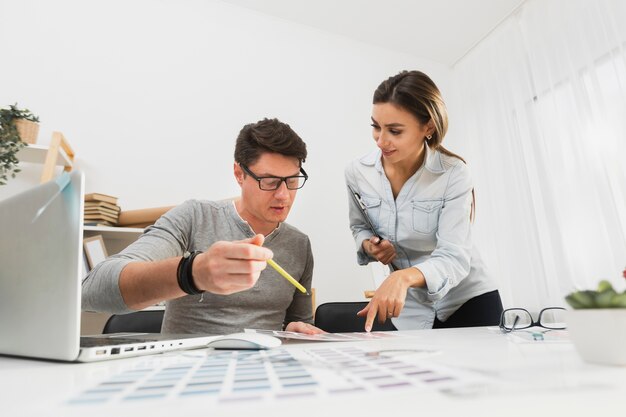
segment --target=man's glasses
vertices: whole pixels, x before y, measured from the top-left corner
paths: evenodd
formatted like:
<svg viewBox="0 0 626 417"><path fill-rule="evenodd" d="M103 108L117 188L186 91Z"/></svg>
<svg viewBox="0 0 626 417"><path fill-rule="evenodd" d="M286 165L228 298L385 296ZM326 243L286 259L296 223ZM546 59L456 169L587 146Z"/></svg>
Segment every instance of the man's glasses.
<svg viewBox="0 0 626 417"><path fill-rule="evenodd" d="M560 307L549 307L541 310L537 321L534 321L531 315L526 309L516 308L507 309L502 312L499 326L502 331L507 333L516 330L526 329L535 326L542 327L551 330L561 330L566 328L565 323L565 309Z"/></svg>
<svg viewBox="0 0 626 417"><path fill-rule="evenodd" d="M241 168L249 175L258 182L260 189L266 191L272 191L276 190L280 187L282 182L285 182L287 189L293 190L302 188L308 179L308 175L303 168L300 168L301 175L285 177L270 176L260 177L256 175L245 165L240 163Z"/></svg>

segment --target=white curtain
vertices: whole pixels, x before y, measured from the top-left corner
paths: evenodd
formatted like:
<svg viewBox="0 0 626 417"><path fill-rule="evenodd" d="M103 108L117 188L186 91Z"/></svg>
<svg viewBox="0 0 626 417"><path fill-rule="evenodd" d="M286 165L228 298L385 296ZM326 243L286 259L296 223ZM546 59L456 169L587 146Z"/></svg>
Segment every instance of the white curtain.
<svg viewBox="0 0 626 417"><path fill-rule="evenodd" d="M564 306L564 295L576 288L595 288L599 279L608 279L618 290L626 287L621 273L626 265L626 0L528 0L454 67L453 124L457 124L448 148L463 154L473 172L477 196L476 241L500 287L505 307L526 307L534 311L547 306Z"/></svg>

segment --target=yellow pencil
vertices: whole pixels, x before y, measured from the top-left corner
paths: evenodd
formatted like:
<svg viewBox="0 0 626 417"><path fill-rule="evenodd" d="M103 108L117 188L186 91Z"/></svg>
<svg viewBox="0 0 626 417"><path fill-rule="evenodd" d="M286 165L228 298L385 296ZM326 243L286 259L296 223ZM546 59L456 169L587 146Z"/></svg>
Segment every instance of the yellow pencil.
<svg viewBox="0 0 626 417"><path fill-rule="evenodd" d="M308 296L308 293L305 287L304 287L295 279L281 267L274 261L271 259L267 259L267 263L271 266L282 276L286 279L292 284L299 290L303 293L307 294Z"/></svg>

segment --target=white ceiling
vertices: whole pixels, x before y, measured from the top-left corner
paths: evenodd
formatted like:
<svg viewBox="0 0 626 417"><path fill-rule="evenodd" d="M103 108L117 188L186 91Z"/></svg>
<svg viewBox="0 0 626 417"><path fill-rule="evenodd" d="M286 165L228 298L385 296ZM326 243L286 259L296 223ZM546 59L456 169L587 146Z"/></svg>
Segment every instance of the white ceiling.
<svg viewBox="0 0 626 417"><path fill-rule="evenodd" d="M526 0L307 0L221 0L228 3L351 38L356 40L452 66Z"/></svg>

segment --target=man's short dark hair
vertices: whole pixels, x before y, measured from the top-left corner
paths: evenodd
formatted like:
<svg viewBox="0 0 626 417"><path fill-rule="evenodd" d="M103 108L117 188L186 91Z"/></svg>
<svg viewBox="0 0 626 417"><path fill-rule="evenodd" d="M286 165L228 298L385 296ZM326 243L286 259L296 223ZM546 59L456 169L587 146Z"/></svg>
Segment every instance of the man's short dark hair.
<svg viewBox="0 0 626 417"><path fill-rule="evenodd" d="M285 156L297 158L301 165L305 161L307 154L306 144L291 128L288 124L281 122L277 119L269 119L265 118L259 122L245 125L241 130L237 138L234 154L234 158L236 162L247 166L252 165L260 158L262 154L267 152L280 154Z"/></svg>

